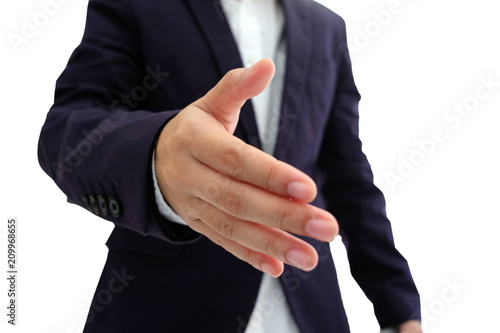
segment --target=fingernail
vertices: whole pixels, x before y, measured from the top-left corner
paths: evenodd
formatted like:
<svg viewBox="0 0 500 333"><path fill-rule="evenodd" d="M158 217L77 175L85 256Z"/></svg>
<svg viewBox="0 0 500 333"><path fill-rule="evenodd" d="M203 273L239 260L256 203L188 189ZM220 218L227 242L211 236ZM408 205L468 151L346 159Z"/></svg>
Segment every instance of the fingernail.
<svg viewBox="0 0 500 333"><path fill-rule="evenodd" d="M311 186L304 183L298 182L292 182L288 184L288 194L292 197L303 201L310 200L312 195L311 190Z"/></svg>
<svg viewBox="0 0 500 333"><path fill-rule="evenodd" d="M260 267L263 272L271 276L272 277L276 277L278 272L276 271L272 265L266 262L265 262L261 264Z"/></svg>
<svg viewBox="0 0 500 333"><path fill-rule="evenodd" d="M312 266L312 261L310 257L305 252L298 250L294 249L287 252L286 257L287 261L293 265L294 266L304 270L310 270Z"/></svg>
<svg viewBox="0 0 500 333"><path fill-rule="evenodd" d="M331 241L334 237L335 231L332 222L327 221L318 219L312 219L307 222L305 229L307 233L314 238L324 241Z"/></svg>

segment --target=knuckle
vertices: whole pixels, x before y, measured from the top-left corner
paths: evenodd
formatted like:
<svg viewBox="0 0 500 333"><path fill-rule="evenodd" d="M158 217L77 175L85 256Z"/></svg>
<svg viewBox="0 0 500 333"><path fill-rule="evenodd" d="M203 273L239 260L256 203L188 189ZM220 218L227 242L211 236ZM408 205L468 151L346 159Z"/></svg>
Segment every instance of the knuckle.
<svg viewBox="0 0 500 333"><path fill-rule="evenodd" d="M279 172L278 168L273 164L264 174L264 180L265 188L269 190L273 190L275 186L274 185L274 184L278 178Z"/></svg>
<svg viewBox="0 0 500 333"><path fill-rule="evenodd" d="M226 251L230 251L230 248L225 238L220 235L216 233L211 233L210 235L206 235L211 241L225 249Z"/></svg>
<svg viewBox="0 0 500 333"><path fill-rule="evenodd" d="M254 252L248 248L244 247L243 247L239 256L241 260L246 261L244 262L252 263L253 255Z"/></svg>
<svg viewBox="0 0 500 333"><path fill-rule="evenodd" d="M214 210L211 206L210 208L208 203L198 198L193 199L193 204L196 208L197 219L202 223L207 225L217 233L223 236L223 238L232 239L234 235L235 227L235 220L229 216L221 212L214 211Z"/></svg>
<svg viewBox="0 0 500 333"><path fill-rule="evenodd" d="M276 239L273 237L270 237L263 239L263 242L262 247L264 252L262 253L269 255L273 257L276 257L276 248L275 250L276 243Z"/></svg>
<svg viewBox="0 0 500 333"><path fill-rule="evenodd" d="M200 197L193 196L191 199L191 204L192 210L191 214L196 214L197 218L202 219L200 220L204 221L208 218L209 210L208 203L205 201L199 198Z"/></svg>
<svg viewBox="0 0 500 333"><path fill-rule="evenodd" d="M232 69L226 73L224 77L224 81L231 83L235 82L239 77L238 70L236 69ZM229 89L231 85L223 85L222 89Z"/></svg>
<svg viewBox="0 0 500 333"><path fill-rule="evenodd" d="M275 157L265 154L261 151L247 147L241 154L243 158L243 161L248 161L251 165L260 167L256 175L259 186L269 191L274 192L281 194L282 190L278 186L281 182L283 170L282 166L282 162L278 161Z"/></svg>
<svg viewBox="0 0 500 333"><path fill-rule="evenodd" d="M243 157L240 149L234 147L230 147L222 151L221 162L224 169L230 176L235 177L241 175L243 167Z"/></svg>
<svg viewBox="0 0 500 333"><path fill-rule="evenodd" d="M227 246L224 238L220 235L216 233L211 233L209 236L209 237L213 242L222 247L226 249L227 249Z"/></svg>
<svg viewBox="0 0 500 333"><path fill-rule="evenodd" d="M196 218L192 218L187 220L186 221L186 222L190 228L197 232L201 234L203 233L202 227L203 223L200 219Z"/></svg>
<svg viewBox="0 0 500 333"><path fill-rule="evenodd" d="M288 203L281 208L280 217L278 221L279 229L283 230L288 231L288 227L290 219L294 216L293 215L292 205Z"/></svg>
<svg viewBox="0 0 500 333"><path fill-rule="evenodd" d="M233 239L235 228L234 222L233 220L226 217L222 218L220 218L216 223L216 228L219 233L223 236L229 239Z"/></svg>
<svg viewBox="0 0 500 333"><path fill-rule="evenodd" d="M230 189L226 189L222 194L222 201L225 208L231 215L234 215L239 216L241 213L243 209L243 192L239 190Z"/></svg>
<svg viewBox="0 0 500 333"><path fill-rule="evenodd" d="M202 183L201 188L202 192L204 196L209 198L213 197L217 197L221 195L222 189L222 185L214 179L210 178L208 178Z"/></svg>
<svg viewBox="0 0 500 333"><path fill-rule="evenodd" d="M199 218L190 221L189 226L194 230L204 235L214 243L226 249L227 249L228 244L227 239L220 234L216 231L210 228L203 219Z"/></svg>

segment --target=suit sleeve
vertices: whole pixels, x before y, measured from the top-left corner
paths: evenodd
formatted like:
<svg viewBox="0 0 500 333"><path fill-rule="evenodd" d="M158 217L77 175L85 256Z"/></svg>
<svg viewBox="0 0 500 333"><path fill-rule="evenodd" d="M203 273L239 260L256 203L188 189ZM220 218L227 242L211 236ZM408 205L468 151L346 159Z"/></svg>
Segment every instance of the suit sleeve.
<svg viewBox="0 0 500 333"><path fill-rule="evenodd" d="M39 139L38 154L41 167L67 196L69 202L82 206L119 227L124 227L146 236L152 236L170 242L189 242L200 236L185 226L172 224L161 216L155 202L151 165L152 155L156 141L162 128L179 110L164 111L140 109L140 104L147 92L161 83L167 75L159 66L153 67L142 64L139 30L127 0L90 0L88 10L86 27L82 41L72 55L66 68L56 83L55 102L48 114Z"/></svg>
<svg viewBox="0 0 500 333"><path fill-rule="evenodd" d="M327 125L321 150L319 166L325 181L321 190L327 202L327 209L338 218L341 235L346 247L352 275L374 305L375 313L381 327L393 326L411 319L420 319L420 303L418 294L406 261L395 248L390 223L386 216L384 196L374 184L371 168L362 150L362 144L359 138L359 128L358 104L360 96L354 82L350 61L346 45L345 26L344 21L338 52L338 75L335 101Z"/></svg>

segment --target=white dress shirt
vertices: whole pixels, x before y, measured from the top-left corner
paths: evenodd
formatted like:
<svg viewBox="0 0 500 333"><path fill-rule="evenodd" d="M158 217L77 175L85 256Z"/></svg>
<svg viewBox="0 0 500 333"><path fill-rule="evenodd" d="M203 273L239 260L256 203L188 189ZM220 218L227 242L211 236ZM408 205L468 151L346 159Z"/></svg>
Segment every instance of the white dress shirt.
<svg viewBox="0 0 500 333"><path fill-rule="evenodd" d="M252 104L263 149L266 153L273 154L277 136L286 61L286 53L284 27L285 20L283 10L278 0L220 0L229 25L236 42L245 67L249 67L259 60L266 57L270 58L274 61L276 69L275 75L271 83L264 92L252 99ZM279 280L264 273L255 305L250 319L244 333L300 333L292 316ZM170 220L174 222L186 225L185 221L174 212L165 201L158 185L153 163L153 174L156 200L161 214Z"/></svg>

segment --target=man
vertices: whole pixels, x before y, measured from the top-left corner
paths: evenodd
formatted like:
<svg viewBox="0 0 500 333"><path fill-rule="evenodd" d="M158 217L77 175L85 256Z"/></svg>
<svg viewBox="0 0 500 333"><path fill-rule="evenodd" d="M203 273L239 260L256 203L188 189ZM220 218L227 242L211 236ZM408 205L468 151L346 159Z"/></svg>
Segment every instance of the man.
<svg viewBox="0 0 500 333"><path fill-rule="evenodd" d="M360 98L354 84L346 47L344 23L337 15L311 0L213 2L197 0L174 0L163 2L136 0L90 0L85 36L57 83L55 103L42 130L39 149L40 164L72 201L117 225L108 241L109 253L87 320L86 332L349 332L328 242L340 231L347 246L352 273L372 302L381 327L399 327L400 332L419 332L419 298L405 260L395 249L382 193L373 185L371 170L359 142L357 104ZM257 324L258 310L270 301L273 308Z"/></svg>

